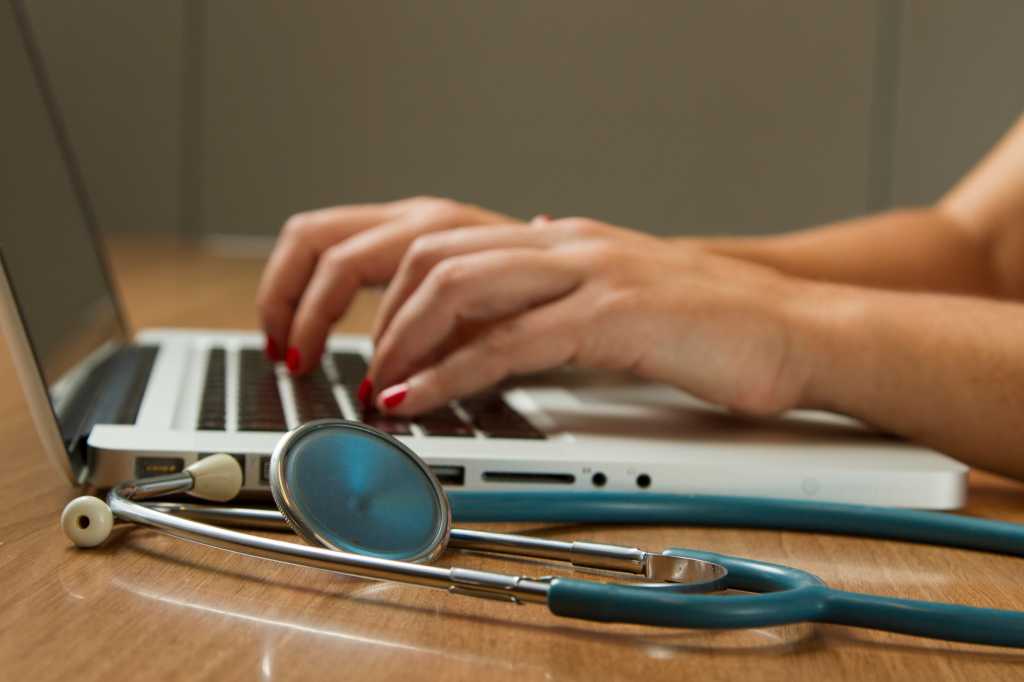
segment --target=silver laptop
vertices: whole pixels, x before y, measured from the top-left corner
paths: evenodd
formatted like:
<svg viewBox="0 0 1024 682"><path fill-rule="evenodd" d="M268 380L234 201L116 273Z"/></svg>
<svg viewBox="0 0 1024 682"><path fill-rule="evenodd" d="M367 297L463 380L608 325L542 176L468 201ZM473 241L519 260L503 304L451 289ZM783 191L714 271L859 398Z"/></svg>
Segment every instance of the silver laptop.
<svg viewBox="0 0 1024 682"><path fill-rule="evenodd" d="M967 468L944 455L872 432L853 420L825 413L794 412L781 419L737 419L672 387L568 369L518 381L411 420L362 413L353 397L373 348L366 337L331 337L319 369L299 380L264 358L260 333L169 329L129 330L113 289L86 191L26 21L5 4L0 22L0 68L8 85L2 123L3 156L0 293L0 319L46 454L69 479L105 488L128 478L174 472L211 453L235 454L245 471L244 495L267 496L267 464L280 434L306 420L327 417L363 420L397 436L425 458L446 486L483 491L542 490L713 493L812 499L924 508L956 508L964 503Z"/></svg>

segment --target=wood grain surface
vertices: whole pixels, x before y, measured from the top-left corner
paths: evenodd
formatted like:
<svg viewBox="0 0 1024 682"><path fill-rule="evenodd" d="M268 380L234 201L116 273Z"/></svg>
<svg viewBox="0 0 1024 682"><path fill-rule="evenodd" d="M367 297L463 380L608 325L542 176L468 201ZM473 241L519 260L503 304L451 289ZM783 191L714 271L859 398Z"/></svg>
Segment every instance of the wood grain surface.
<svg viewBox="0 0 1024 682"><path fill-rule="evenodd" d="M732 632L682 631L578 622L553 616L542 607L512 605L452 596L432 590L365 581L226 553L140 529L119 531L103 549L76 551L57 528L60 509L76 492L44 459L6 351L0 357L0 440L3 444L4 470L0 485L0 680L245 680L386 679L390 680L721 679L807 680L852 679L1002 680L1024 678L1024 652L948 643L842 627L807 625ZM1002 556L894 542L786 532L674 527L548 527L505 524L499 527L564 539L581 538L658 549L668 546L702 548L801 567L842 589L1024 610L1024 562ZM212 328L253 328L257 322L252 299L261 266L259 258L229 258L168 242L119 240L112 244L113 264L134 328L171 325ZM1024 523L1024 486L976 472L972 477L969 513ZM532 574L560 573L553 565L507 561L452 552L442 562ZM339 331L367 331L377 296L363 294Z"/></svg>

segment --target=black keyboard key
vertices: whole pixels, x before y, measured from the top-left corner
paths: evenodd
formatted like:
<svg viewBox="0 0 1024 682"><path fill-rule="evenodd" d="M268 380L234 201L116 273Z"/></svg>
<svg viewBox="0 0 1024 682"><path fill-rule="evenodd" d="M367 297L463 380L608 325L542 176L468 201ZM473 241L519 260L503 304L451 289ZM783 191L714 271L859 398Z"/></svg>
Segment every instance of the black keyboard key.
<svg viewBox="0 0 1024 682"><path fill-rule="evenodd" d="M307 375L293 379L293 391L300 422L329 418L342 418L342 412L334 396L332 386L321 367L317 367Z"/></svg>
<svg viewBox="0 0 1024 682"><path fill-rule="evenodd" d="M332 355L338 375L340 383L347 387L353 387L357 389L360 384L365 377L368 369L368 365L362 355L352 352L337 352Z"/></svg>
<svg viewBox="0 0 1024 682"><path fill-rule="evenodd" d="M366 375L368 368L367 362L360 354L352 352L337 352L332 354L339 381L346 393L350 402L358 412L361 408L358 393L359 387Z"/></svg>
<svg viewBox="0 0 1024 682"><path fill-rule="evenodd" d="M247 349L240 351L239 401L239 429L245 431L287 431L287 426L279 392L274 367L260 350Z"/></svg>
<svg viewBox="0 0 1024 682"><path fill-rule="evenodd" d="M464 410L470 415L473 425L489 437L498 438L512 438L545 439L545 435L530 424L526 419L507 404L499 392L487 392L462 400L461 404Z"/></svg>
<svg viewBox="0 0 1024 682"><path fill-rule="evenodd" d="M475 435L472 427L464 422L450 407L445 406L417 417L415 422L427 436L436 436L471 437Z"/></svg>
<svg viewBox="0 0 1024 682"><path fill-rule="evenodd" d="M226 426L226 356L224 348L214 348L209 351L197 427L201 430L224 430Z"/></svg>

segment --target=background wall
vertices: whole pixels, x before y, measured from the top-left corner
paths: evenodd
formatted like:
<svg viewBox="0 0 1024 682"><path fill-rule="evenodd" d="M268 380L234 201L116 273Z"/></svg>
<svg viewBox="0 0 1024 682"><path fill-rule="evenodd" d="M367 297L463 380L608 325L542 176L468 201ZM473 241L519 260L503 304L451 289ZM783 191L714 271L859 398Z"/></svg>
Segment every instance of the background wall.
<svg viewBox="0 0 1024 682"><path fill-rule="evenodd" d="M427 193L452 196L527 217L535 213L584 214L661 233L759 233L803 226L892 205L932 201L1024 111L1023 44L1015 27L1024 26L1024 4L1016 0L927 0L719 2L573 0L484 3L467 0L356 2L230 2L105 0L82 4L30 0L30 7L102 224L110 230L174 230L186 235L273 235L289 213L316 206Z"/></svg>

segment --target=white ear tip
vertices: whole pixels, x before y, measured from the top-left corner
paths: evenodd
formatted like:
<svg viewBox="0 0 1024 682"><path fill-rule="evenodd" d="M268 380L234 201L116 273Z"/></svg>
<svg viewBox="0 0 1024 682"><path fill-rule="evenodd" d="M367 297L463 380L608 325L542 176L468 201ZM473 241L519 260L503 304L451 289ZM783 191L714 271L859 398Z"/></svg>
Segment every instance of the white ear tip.
<svg viewBox="0 0 1024 682"><path fill-rule="evenodd" d="M235 497L241 489L243 481L243 473L240 465L233 456L226 454L216 454L202 459L186 468L194 480L194 485L189 494L204 499L219 501L226 501Z"/></svg>
<svg viewBox="0 0 1024 682"><path fill-rule="evenodd" d="M81 496L73 500L66 505L61 516L61 526L66 536L77 546L81 548L95 547L103 543L110 535L114 521L111 509L103 500L92 496Z"/></svg>

